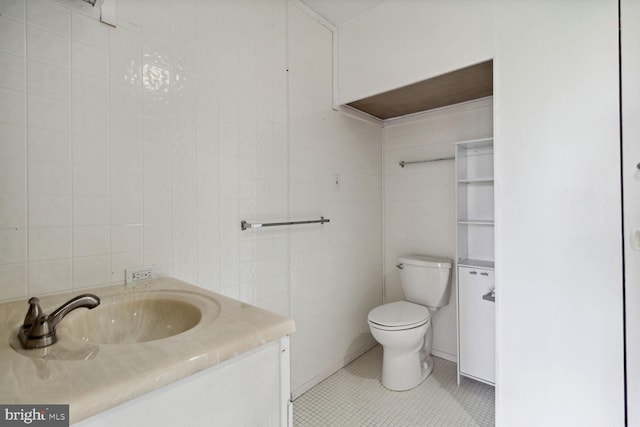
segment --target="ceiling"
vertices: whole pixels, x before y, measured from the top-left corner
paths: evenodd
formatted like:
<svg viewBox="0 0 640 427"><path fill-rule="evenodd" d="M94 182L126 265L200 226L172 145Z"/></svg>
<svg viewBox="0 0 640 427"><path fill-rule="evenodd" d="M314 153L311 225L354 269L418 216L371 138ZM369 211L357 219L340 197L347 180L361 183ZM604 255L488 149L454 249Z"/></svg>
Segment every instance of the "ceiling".
<svg viewBox="0 0 640 427"><path fill-rule="evenodd" d="M336 27L338 27L347 22L384 2L385 0L300 0Z"/></svg>

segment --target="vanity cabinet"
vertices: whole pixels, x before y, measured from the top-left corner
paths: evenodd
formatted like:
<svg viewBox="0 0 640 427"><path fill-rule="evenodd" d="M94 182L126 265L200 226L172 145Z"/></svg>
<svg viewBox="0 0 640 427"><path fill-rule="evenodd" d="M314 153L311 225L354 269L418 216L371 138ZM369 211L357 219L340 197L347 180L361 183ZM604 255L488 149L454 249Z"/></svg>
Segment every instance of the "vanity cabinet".
<svg viewBox="0 0 640 427"><path fill-rule="evenodd" d="M192 427L219 426L269 426L290 427L292 423L292 407L290 401L289 368L289 337L283 337L212 367L189 376L73 424L73 427L150 426L157 427L187 426ZM126 394L130 391L124 386L120 392ZM107 391L100 396L111 396ZM141 378L145 381L152 381L148 378ZM72 414L75 407L71 406Z"/></svg>
<svg viewBox="0 0 640 427"><path fill-rule="evenodd" d="M457 272L456 276L457 298L458 374L458 384L462 375L490 384L495 384L495 304L494 281L494 205L493 138L475 140L456 143L456 250Z"/></svg>
<svg viewBox="0 0 640 427"><path fill-rule="evenodd" d="M493 384L495 380L495 298L492 294L494 286L494 274L493 270L468 267L458 267L458 274L459 344L458 365L460 374L474 379Z"/></svg>

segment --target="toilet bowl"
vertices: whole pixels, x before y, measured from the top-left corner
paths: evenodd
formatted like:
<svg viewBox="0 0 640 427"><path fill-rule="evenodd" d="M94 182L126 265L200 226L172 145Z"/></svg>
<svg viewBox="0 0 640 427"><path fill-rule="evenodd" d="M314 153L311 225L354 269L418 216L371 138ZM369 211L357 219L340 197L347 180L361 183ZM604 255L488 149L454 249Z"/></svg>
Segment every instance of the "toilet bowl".
<svg viewBox="0 0 640 427"><path fill-rule="evenodd" d="M379 306L369 312L368 321L372 335L383 348L382 384L390 390L399 391L408 390L417 386L431 374L433 367L433 361L430 355L433 338L431 323L431 314L441 307L448 304L450 293L450 277L451 261L447 259L413 255L398 257L401 284L407 301L398 301Z"/></svg>
<svg viewBox="0 0 640 427"><path fill-rule="evenodd" d="M433 363L429 353L431 342L431 326L429 310L423 306L403 301L399 301L378 307L369 313L368 322L373 336L383 347L383 355L382 384L388 389L396 391L408 390L420 384L432 371Z"/></svg>

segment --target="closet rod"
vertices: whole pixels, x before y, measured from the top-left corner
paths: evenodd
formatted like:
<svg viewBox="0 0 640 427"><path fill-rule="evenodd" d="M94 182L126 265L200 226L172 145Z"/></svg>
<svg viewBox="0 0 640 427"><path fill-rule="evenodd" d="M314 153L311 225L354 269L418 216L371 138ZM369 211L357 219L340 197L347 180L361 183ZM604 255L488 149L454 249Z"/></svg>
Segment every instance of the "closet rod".
<svg viewBox="0 0 640 427"><path fill-rule="evenodd" d="M311 224L318 223L323 224L331 221L322 217L318 220L294 221L283 222L265 223L250 223L244 220L241 221L241 230L245 230L251 228L258 228L274 226L298 225L301 224Z"/></svg>
<svg viewBox="0 0 640 427"><path fill-rule="evenodd" d="M431 162L447 160L452 160L456 159L453 157L448 157L446 158L440 158L427 160L413 161L400 161L399 164L404 169L405 165L421 163Z"/></svg>

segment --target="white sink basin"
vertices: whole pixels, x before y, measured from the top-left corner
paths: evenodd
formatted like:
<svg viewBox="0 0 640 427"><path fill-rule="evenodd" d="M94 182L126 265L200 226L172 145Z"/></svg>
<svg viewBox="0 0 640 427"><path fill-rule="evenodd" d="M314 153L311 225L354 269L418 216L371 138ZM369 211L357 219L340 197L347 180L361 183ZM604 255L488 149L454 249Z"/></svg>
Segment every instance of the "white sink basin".
<svg viewBox="0 0 640 427"><path fill-rule="evenodd" d="M171 337L188 331L196 327L211 323L220 314L220 305L212 298L199 294L177 291L141 291L102 297L100 306L90 310L77 309L61 321L57 329L58 334L93 344L128 344L148 342Z"/></svg>

